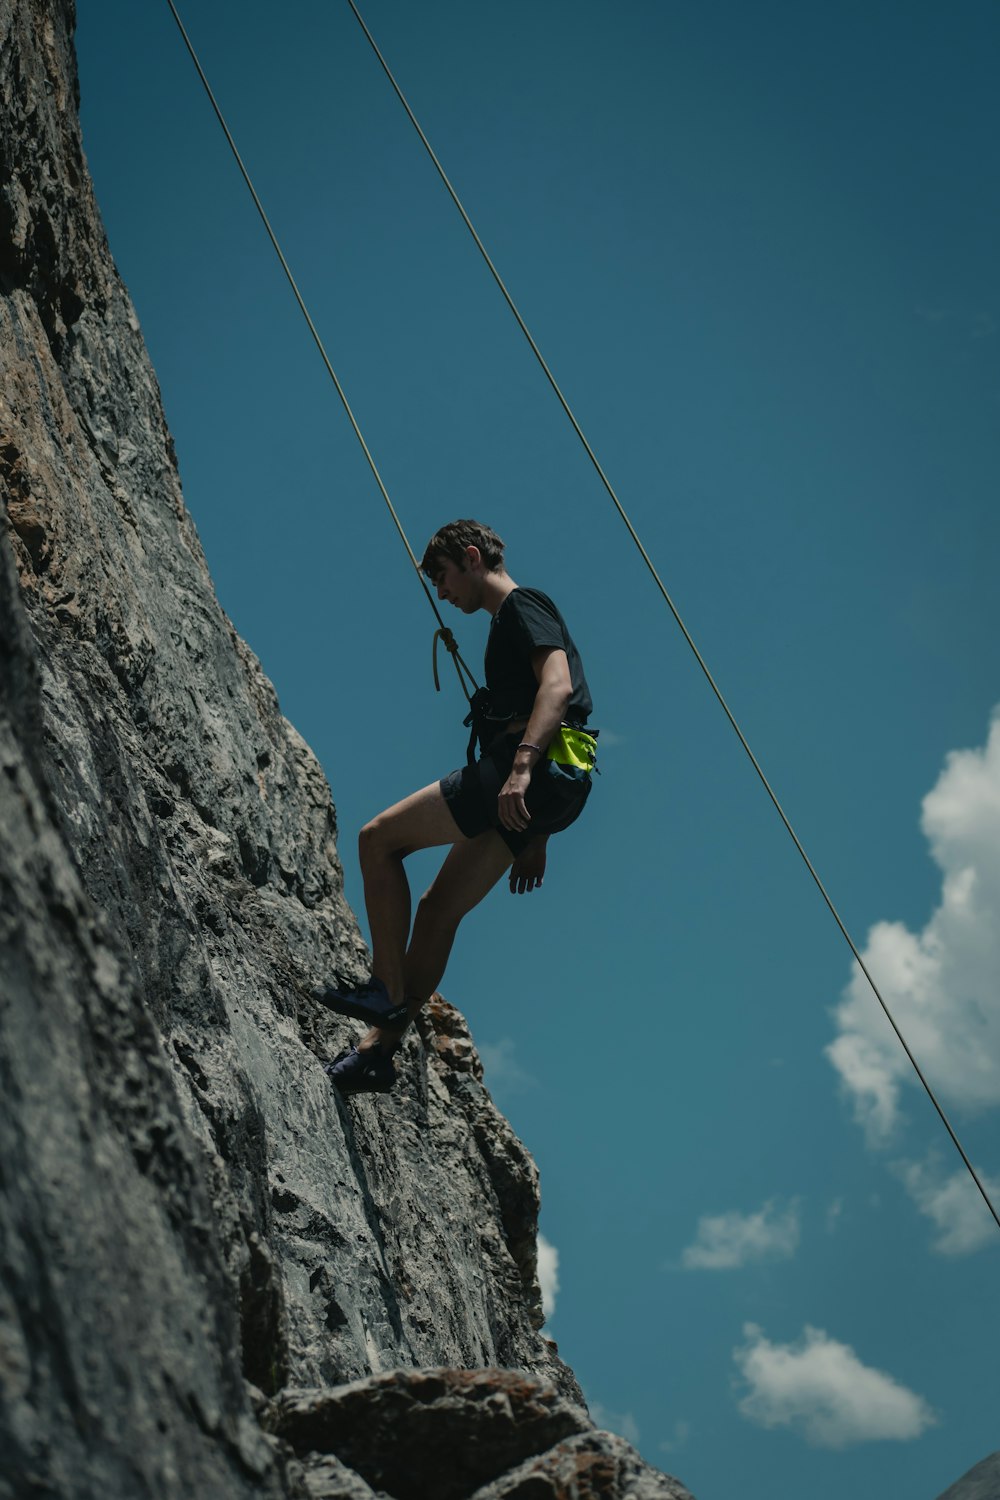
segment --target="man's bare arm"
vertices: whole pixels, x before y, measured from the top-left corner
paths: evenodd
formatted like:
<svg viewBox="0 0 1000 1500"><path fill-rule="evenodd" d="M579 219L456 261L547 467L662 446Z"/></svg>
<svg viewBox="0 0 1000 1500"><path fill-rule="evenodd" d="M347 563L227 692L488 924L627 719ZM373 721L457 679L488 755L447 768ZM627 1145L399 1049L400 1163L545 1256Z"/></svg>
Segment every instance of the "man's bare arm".
<svg viewBox="0 0 1000 1500"><path fill-rule="evenodd" d="M531 821L524 800L534 766L544 754L554 734L561 724L572 695L572 685L567 656L561 648L540 648L532 654L532 665L538 684L534 705L509 777L498 797L498 808L501 824L512 831L524 831Z"/></svg>

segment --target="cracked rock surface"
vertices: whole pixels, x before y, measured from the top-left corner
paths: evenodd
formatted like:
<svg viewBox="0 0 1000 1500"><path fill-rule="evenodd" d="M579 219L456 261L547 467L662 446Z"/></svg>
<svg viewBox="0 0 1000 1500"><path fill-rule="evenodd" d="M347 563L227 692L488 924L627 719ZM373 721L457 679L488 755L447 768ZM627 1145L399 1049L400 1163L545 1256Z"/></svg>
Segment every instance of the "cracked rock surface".
<svg viewBox="0 0 1000 1500"><path fill-rule="evenodd" d="M274 690L218 605L195 529L182 501L176 462L138 322L105 240L79 138L72 0L0 0L0 993L0 1497L373 1496L682 1496L620 1440L592 1430L575 1379L544 1335L536 1269L537 1169L486 1091L478 1058L461 1014L437 997L407 1040L395 1093L343 1103L320 1067L358 1031L308 998L317 979L362 977L367 953L344 896L331 795L316 759L281 713Z"/></svg>
<svg viewBox="0 0 1000 1500"><path fill-rule="evenodd" d="M346 1464L351 1483L360 1475L374 1494L388 1493L400 1500L513 1500L619 1500L692 1500L681 1484L649 1468L623 1439L595 1430L579 1406L560 1398L553 1388L515 1371L426 1369L393 1372L331 1391L287 1390L272 1402L264 1424L303 1457L307 1481L315 1495L339 1494Z"/></svg>

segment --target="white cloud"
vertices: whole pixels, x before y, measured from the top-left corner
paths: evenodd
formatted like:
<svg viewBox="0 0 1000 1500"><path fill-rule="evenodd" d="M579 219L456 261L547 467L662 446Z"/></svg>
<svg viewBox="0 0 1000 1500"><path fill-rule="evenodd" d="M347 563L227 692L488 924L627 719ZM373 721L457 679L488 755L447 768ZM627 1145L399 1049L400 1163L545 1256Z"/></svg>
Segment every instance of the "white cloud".
<svg viewBox="0 0 1000 1500"><path fill-rule="evenodd" d="M939 1254L957 1256L971 1253L995 1242L996 1225L972 1178L964 1166L947 1177L936 1155L924 1162L906 1161L896 1164L896 1170L920 1211L935 1223L940 1233L932 1246ZM989 1179L977 1168L981 1181L994 1204L1000 1203L1000 1181Z"/></svg>
<svg viewBox="0 0 1000 1500"><path fill-rule="evenodd" d="M748 1323L743 1330L748 1342L734 1350L733 1357L748 1388L739 1403L741 1413L762 1427L792 1426L814 1445L839 1449L863 1441L886 1440L907 1441L917 1437L937 1420L926 1401L884 1372L864 1365L851 1348L831 1338L825 1332L807 1326L798 1344L775 1344L768 1340L759 1327Z"/></svg>
<svg viewBox="0 0 1000 1500"><path fill-rule="evenodd" d="M921 932L913 933L901 922L880 921L870 930L863 958L932 1088L947 1102L977 1109L1000 1105L1000 723L1000 709L994 713L984 748L950 752L937 782L922 804L922 827L943 877L940 903ZM856 1113L873 1145L887 1145L899 1123L901 1086L918 1080L857 965L835 1015L839 1035L826 1050L853 1099Z"/></svg>
<svg viewBox="0 0 1000 1500"><path fill-rule="evenodd" d="M831 1234L835 1232L842 1217L844 1205L844 1198L838 1197L829 1204L826 1214L826 1224L827 1232Z"/></svg>
<svg viewBox="0 0 1000 1500"><path fill-rule="evenodd" d="M799 1209L794 1201L782 1210L777 1209L773 1200L769 1200L755 1213L743 1215L735 1211L714 1216L704 1216L699 1221L695 1241L682 1252L682 1263L685 1268L717 1270L736 1269L752 1261L792 1258L797 1248L800 1236Z"/></svg>
<svg viewBox="0 0 1000 1500"><path fill-rule="evenodd" d="M486 1082L492 1089L504 1089L511 1092L536 1086L537 1080L521 1066L515 1055L515 1042L509 1038L503 1038L497 1042L478 1045L478 1050L483 1065Z"/></svg>
<svg viewBox="0 0 1000 1500"><path fill-rule="evenodd" d="M678 1419L674 1424L671 1437L660 1442L659 1447L662 1452L673 1453L685 1445L691 1433L691 1423L684 1419Z"/></svg>
<svg viewBox="0 0 1000 1500"><path fill-rule="evenodd" d="M616 1413L603 1406L600 1402L588 1402L592 1421L598 1429L616 1433L634 1446L638 1445L640 1437L639 1428L632 1413Z"/></svg>
<svg viewBox="0 0 1000 1500"><path fill-rule="evenodd" d="M542 1295L543 1311L547 1321L554 1314L557 1294L559 1290L559 1251L540 1232L537 1237L537 1274Z"/></svg>

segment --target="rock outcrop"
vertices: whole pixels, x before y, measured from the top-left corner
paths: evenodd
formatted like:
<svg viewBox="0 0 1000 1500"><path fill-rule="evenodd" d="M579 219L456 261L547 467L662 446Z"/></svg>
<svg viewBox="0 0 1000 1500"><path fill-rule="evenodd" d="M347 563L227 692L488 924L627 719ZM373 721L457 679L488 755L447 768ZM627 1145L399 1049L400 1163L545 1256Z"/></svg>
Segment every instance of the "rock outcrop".
<svg viewBox="0 0 1000 1500"><path fill-rule="evenodd" d="M137 320L108 250L81 148L71 0L0 0L0 1005L0 1497L341 1497L678 1497L687 1492L589 1422L576 1381L543 1334L535 1250L538 1186L535 1164L492 1103L463 1018L438 997L406 1044L395 1094L343 1104L320 1068L356 1029L314 1005L308 990L317 976L361 977L366 951L344 896L330 793L314 756L282 715L273 689L219 607L178 480L175 458Z"/></svg>
<svg viewBox="0 0 1000 1500"><path fill-rule="evenodd" d="M937 1500L1000 1500L1000 1450L984 1458L939 1496Z"/></svg>

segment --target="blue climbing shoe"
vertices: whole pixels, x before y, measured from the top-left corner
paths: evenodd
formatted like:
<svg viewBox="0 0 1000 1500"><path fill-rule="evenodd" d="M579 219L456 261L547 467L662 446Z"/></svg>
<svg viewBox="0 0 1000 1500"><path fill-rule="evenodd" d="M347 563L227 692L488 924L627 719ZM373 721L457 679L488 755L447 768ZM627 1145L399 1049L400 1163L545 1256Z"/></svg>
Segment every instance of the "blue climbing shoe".
<svg viewBox="0 0 1000 1500"><path fill-rule="evenodd" d="M341 1052L332 1062L324 1063L324 1070L338 1091L344 1096L364 1092L377 1092L388 1093L392 1088L396 1079L396 1071L391 1054L383 1052L382 1048L378 1044L361 1052L355 1045Z"/></svg>
<svg viewBox="0 0 1000 1500"><path fill-rule="evenodd" d="M313 998L338 1014L367 1022L369 1025L393 1027L404 1024L407 1018L407 1002L394 1005L383 982L374 977L360 985L349 989L332 986L324 986L313 991Z"/></svg>

